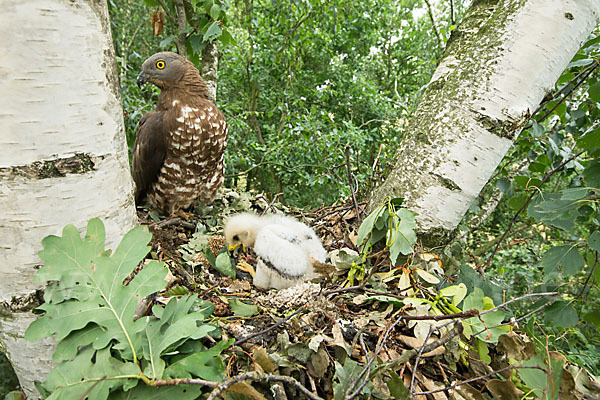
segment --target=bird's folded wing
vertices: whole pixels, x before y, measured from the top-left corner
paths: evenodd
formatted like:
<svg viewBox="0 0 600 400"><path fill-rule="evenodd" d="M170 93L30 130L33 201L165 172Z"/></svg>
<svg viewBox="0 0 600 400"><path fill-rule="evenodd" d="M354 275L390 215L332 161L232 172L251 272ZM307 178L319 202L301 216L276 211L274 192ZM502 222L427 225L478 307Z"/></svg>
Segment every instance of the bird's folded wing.
<svg viewBox="0 0 600 400"><path fill-rule="evenodd" d="M283 226L277 225L267 225L261 229L257 237L253 248L258 257L262 259L266 266L274 270L284 277L290 279L296 279L302 277L311 265L307 254L299 245L300 238L292 231Z"/></svg>
<svg viewBox="0 0 600 400"><path fill-rule="evenodd" d="M140 201L151 184L156 180L165 158L165 149L163 119L163 112L153 111L144 115L140 121L134 146L132 162L132 174L136 187L136 201Z"/></svg>

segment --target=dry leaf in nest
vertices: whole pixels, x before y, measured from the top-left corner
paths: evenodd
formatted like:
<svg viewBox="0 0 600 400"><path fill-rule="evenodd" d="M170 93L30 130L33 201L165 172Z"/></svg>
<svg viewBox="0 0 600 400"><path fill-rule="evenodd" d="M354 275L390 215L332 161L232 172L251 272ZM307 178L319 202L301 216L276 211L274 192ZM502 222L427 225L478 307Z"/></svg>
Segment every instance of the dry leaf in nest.
<svg viewBox="0 0 600 400"><path fill-rule="evenodd" d="M154 35L156 36L160 35L163 31L165 23L164 13L161 9L160 11L152 13L151 20L151 24L154 30Z"/></svg>
<svg viewBox="0 0 600 400"><path fill-rule="evenodd" d="M268 372L272 372L276 369L276 365L272 362L265 348L261 346L254 347L253 356L254 361L265 371Z"/></svg>
<svg viewBox="0 0 600 400"><path fill-rule="evenodd" d="M237 397L236 394L241 396L243 398L248 398L252 400L266 400L266 398L249 384L245 382L240 382L232 385L227 388L224 392L225 395L224 398L228 398Z"/></svg>

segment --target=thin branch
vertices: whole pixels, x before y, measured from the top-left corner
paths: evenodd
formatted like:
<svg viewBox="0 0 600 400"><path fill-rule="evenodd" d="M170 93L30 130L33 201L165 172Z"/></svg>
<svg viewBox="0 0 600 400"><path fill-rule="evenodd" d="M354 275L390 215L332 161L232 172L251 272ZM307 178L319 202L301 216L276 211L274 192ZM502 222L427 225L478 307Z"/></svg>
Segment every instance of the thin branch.
<svg viewBox="0 0 600 400"><path fill-rule="evenodd" d="M599 258L598 253L599 252L595 251L595 258L594 263L590 271L582 288L576 297L581 298L585 290L588 285L590 280L593 275L595 269L598 264Z"/></svg>
<svg viewBox="0 0 600 400"><path fill-rule="evenodd" d="M528 197L525 202L510 221L509 225L503 234L492 252L485 262L481 263L477 268L480 273L483 269L483 268L490 265L502 242L508 235L512 226L516 221L518 217L522 212L526 210L528 206L531 202L538 192L539 187L540 187L552 176L557 172L563 168L567 164L581 155L585 151L581 151L565 160L559 165L551 171L545 174L545 175L537 187L529 188L529 190L533 189L531 193Z"/></svg>
<svg viewBox="0 0 600 400"><path fill-rule="evenodd" d="M511 319L510 321L496 325L488 327L486 327L480 331L472 334L472 336L476 336L485 331L491 329L503 326L509 325L513 326L514 325L518 322L529 317L534 314L540 311L553 303L554 303L555 299L552 299L541 306L532 311L527 314L520 317L516 319Z"/></svg>
<svg viewBox="0 0 600 400"><path fill-rule="evenodd" d="M423 342L423 344L419 349L414 365L412 369L411 384L410 382L409 392L411 395L411 399L415 398L414 397L413 393L414 383L416 376L416 374L421 355L422 355L425 344L427 342L434 330L434 327L430 324L428 332Z"/></svg>
<svg viewBox="0 0 600 400"><path fill-rule="evenodd" d="M434 17L432 8L429 0L424 0L425 3L427 7L429 16L432 24L435 35L437 39L440 50L443 50L443 41L441 35L439 31Z"/></svg>
<svg viewBox="0 0 600 400"><path fill-rule="evenodd" d="M361 223L360 210L355 196L357 191L358 191L358 187L357 182L352 179L353 175L351 171L350 156L350 148L349 144L346 144L345 148L346 164L349 182L351 193L353 203L355 208L356 214L359 224Z"/></svg>
<svg viewBox="0 0 600 400"><path fill-rule="evenodd" d="M545 113L542 117L537 120L538 123L544 120L553 112L579 87L600 64L600 60L597 60L593 66L588 67L589 69L579 82L572 87L561 99L554 107ZM552 97L554 98L557 97L565 88L570 85L566 85ZM577 75L571 82L572 82L585 72L588 69L585 69ZM538 112L542 107L535 111Z"/></svg>
<svg viewBox="0 0 600 400"><path fill-rule="evenodd" d="M214 400L225 390L234 384L241 382L245 380L261 381L269 383L270 382L280 382L294 386L307 397L312 400L324 400L317 395L316 395L302 385L302 384L292 377L275 375L265 375L255 372L250 372L238 375L224 382L218 384L212 391L207 399L208 400Z"/></svg>
<svg viewBox="0 0 600 400"><path fill-rule="evenodd" d="M184 384L202 385L213 388L217 387L220 382L216 382L199 379L191 378L175 378L173 379L157 379L153 385L153 386L157 387L166 386L176 386Z"/></svg>

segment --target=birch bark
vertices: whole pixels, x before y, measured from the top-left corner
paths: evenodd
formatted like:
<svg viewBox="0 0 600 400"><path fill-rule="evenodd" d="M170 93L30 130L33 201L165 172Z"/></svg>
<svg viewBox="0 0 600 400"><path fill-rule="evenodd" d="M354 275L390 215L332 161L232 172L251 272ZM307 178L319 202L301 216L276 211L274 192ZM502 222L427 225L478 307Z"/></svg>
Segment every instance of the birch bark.
<svg viewBox="0 0 600 400"><path fill-rule="evenodd" d="M83 230L91 217L101 217L107 228L108 246L114 248L124 233L137 223L132 191L117 75L106 2L94 0L69 1L61 0L1 0L0 34L3 49L0 61L0 213L0 345L9 358L28 398L36 398L38 394L33 384L33 380L43 380L51 367L52 341L28 342L23 339L24 332L34 317L30 310L39 304L40 285L32 280L40 260L36 254L41 248L41 239L50 234L60 234L63 226L72 223Z"/></svg>
<svg viewBox="0 0 600 400"><path fill-rule="evenodd" d="M418 230L424 243L431 246L446 243L470 206L490 177L528 119L530 112L536 109L546 93L552 89L556 81L586 38L598 23L600 12L600 0L500 0L474 2L448 43L445 53L405 131L404 136L395 155L391 172L383 184L372 193L369 206L376 207L386 196L403 197L407 207L417 212Z"/></svg>

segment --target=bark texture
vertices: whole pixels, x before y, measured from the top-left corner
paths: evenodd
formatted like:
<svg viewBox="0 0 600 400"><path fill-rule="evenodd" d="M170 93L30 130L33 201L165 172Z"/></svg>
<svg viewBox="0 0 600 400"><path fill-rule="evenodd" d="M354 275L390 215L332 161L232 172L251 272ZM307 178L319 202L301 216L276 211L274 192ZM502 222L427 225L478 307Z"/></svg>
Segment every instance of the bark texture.
<svg viewBox="0 0 600 400"><path fill-rule="evenodd" d="M420 236L424 243L431 246L446 243L470 206L492 174L545 94L552 89L556 81L586 38L598 23L600 12L600 0L564 0L558 1L536 0L481 0L473 3L458 29L454 31L441 61L421 99L418 107L408 124L394 159L393 168L386 180L371 196L370 206L375 207L387 196L404 197L406 206L419 214L417 219Z"/></svg>
<svg viewBox="0 0 600 400"><path fill-rule="evenodd" d="M54 346L51 341L25 342L22 335L34 317L30 310L39 303L39 295L34 295L41 286L32 279L41 260L37 256L43 237L52 234L60 235L63 226L71 222L83 231L89 219L100 216L107 228L108 246L114 249L122 236L137 223L130 175L114 53L112 47L106 2L94 0L69 1L61 0L3 0L0 16L0 36L3 40L3 55L0 59L0 163L0 289L0 345L9 358L28 397L38 397L32 381L44 379L49 370Z"/></svg>
<svg viewBox="0 0 600 400"><path fill-rule="evenodd" d="M209 94L209 100L216 104L217 85L218 77L218 49L216 40L211 42L207 43L202 53L201 68L201 75L207 86Z"/></svg>

